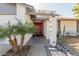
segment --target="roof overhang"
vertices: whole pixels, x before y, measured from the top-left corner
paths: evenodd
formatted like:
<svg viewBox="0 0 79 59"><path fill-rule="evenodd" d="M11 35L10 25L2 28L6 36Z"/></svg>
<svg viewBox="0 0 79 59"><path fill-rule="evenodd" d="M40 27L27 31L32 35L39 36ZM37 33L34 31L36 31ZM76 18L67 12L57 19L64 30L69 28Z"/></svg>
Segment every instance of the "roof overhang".
<svg viewBox="0 0 79 59"><path fill-rule="evenodd" d="M58 17L57 20L60 21L75 21L79 20L79 18L72 18L62 17Z"/></svg>

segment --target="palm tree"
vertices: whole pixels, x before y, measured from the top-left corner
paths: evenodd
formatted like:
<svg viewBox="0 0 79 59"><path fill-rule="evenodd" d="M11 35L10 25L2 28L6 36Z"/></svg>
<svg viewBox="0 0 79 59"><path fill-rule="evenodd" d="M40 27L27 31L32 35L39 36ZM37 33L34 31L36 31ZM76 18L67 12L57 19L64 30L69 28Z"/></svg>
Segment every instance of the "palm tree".
<svg viewBox="0 0 79 59"><path fill-rule="evenodd" d="M24 40L24 38L27 33L34 33L35 32L35 28L34 28L33 24L27 22L24 24L16 18L16 19L18 22L18 24L16 25L10 25L10 22L8 22L8 26L4 27L6 26L0 26L0 38L4 38L8 37L9 38L9 42L12 47L14 52L16 53L22 49L24 45L23 46ZM21 40L20 45L18 45L16 35L17 35L20 34L21 36ZM13 34L14 38L11 38Z"/></svg>
<svg viewBox="0 0 79 59"><path fill-rule="evenodd" d="M75 15L75 16L79 18L79 3L77 3L72 10Z"/></svg>
<svg viewBox="0 0 79 59"><path fill-rule="evenodd" d="M35 31L35 29L32 23L25 22L25 24L21 23L21 21L16 18L17 22L18 20L18 25L15 25L16 30L15 28L17 34L20 34L21 36L21 40L19 49L21 50L23 48L24 38L27 33L34 33Z"/></svg>
<svg viewBox="0 0 79 59"><path fill-rule="evenodd" d="M15 49L15 48L17 45L17 41L15 36L14 27L15 26L11 26L10 23L11 22L8 22L8 26L4 27L5 26L0 26L0 38L4 38L8 37L9 38L9 42L13 49L14 51ZM11 38L12 35L14 35L14 39ZM15 46L15 44L16 44L16 45Z"/></svg>

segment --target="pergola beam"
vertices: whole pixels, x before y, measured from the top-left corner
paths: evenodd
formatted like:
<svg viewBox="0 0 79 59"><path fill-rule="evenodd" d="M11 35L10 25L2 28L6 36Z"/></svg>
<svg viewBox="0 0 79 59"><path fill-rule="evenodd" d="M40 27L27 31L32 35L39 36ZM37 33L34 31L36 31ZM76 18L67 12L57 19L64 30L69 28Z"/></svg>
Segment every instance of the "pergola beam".
<svg viewBox="0 0 79 59"><path fill-rule="evenodd" d="M47 12L48 13L44 12L28 12L25 14L34 15L40 15L43 16L41 15L46 16L51 16L56 17L54 16L59 16L59 14L55 14L55 12L51 12L51 10L49 13Z"/></svg>

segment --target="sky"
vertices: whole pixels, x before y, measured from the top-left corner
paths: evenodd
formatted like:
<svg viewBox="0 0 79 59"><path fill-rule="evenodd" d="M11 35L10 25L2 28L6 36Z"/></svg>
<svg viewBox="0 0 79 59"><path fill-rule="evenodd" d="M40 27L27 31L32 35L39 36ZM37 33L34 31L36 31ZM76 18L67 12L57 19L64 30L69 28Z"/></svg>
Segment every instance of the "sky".
<svg viewBox="0 0 79 59"><path fill-rule="evenodd" d="M73 17L74 19L75 16L72 11L72 10L76 4L74 3L33 3L35 4L31 4L36 8L34 9L47 10L51 10L56 11L56 14L57 12L60 16L65 17L69 17L69 18Z"/></svg>

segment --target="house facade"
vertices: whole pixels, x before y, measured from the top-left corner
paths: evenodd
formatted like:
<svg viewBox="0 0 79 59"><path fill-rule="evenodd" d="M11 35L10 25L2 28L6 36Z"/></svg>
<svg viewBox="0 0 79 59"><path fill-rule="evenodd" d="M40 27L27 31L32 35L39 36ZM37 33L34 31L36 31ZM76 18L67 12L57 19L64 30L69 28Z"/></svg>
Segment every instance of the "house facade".
<svg viewBox="0 0 79 59"><path fill-rule="evenodd" d="M21 3L3 3L1 4L0 5L0 25L2 25L6 26L6 25L8 22L9 20L11 23L12 24L17 24L17 20L16 22L15 17L22 21L24 24L26 21L31 22L33 23L36 29L36 33L34 33L34 35L38 35L39 36L40 35L45 36L48 41L49 41L50 45L51 45L55 46L57 42L57 17L55 17L59 15L57 14L53 11L41 10L35 10L33 6L27 4ZM32 34L29 34L25 36L25 42L24 40L25 43L24 44L29 41L32 36ZM6 39L6 44L8 44L8 39ZM18 39L18 43L20 43L20 40ZM21 37L19 36L16 37L19 38Z"/></svg>
<svg viewBox="0 0 79 59"><path fill-rule="evenodd" d="M13 3L1 3L0 6L0 25L2 25L6 26L6 25L8 22L9 20L11 23L12 24L17 24L17 22L15 18L17 18L23 23L27 22L25 21L30 21L31 20L29 15L27 14L26 13L26 12L31 11L33 11L33 6L27 5L27 4ZM24 44L29 41L30 37L31 39L32 34L26 34L28 35L24 38L28 40L23 41L26 42ZM0 39L0 44L9 44L8 39L7 37L6 40L2 40L2 42ZM20 36L19 35L17 36L18 40L18 44L20 44L20 39L19 41ZM30 10L29 11L29 9L30 9Z"/></svg>
<svg viewBox="0 0 79 59"><path fill-rule="evenodd" d="M64 34L66 36L79 36L79 19L75 18L66 18L62 17L64 18L58 18L57 22L58 26L57 29L58 27L58 31L59 29L63 34L63 29L65 31Z"/></svg>

